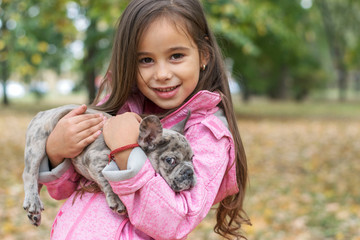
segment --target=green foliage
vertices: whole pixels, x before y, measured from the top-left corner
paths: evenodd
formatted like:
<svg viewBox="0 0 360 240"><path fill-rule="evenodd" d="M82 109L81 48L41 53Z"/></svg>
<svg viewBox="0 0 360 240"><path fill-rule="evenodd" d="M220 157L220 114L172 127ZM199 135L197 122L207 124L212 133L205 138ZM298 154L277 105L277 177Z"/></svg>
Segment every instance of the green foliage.
<svg viewBox="0 0 360 240"><path fill-rule="evenodd" d="M220 42L226 56L234 59L233 73L242 87L246 98L251 94L260 94L269 96L273 98L293 98L301 101L315 88L324 87L326 83L334 79L335 71L329 71L331 62L327 61L328 55L327 39L324 32L321 15L315 5L308 9L301 7L300 1L289 1L285 0L275 1L217 0L203 0L210 22ZM359 32L354 27L354 23L360 23L358 15L354 14L352 8L357 9L359 4L351 0L343 1L333 1L331 11L335 12L336 20L342 19L342 26L347 25L351 22L350 27L339 28L335 35L339 38L344 38L343 45L347 52L343 60L347 65L352 66L358 64L358 54L352 49L358 49L359 43ZM350 15L342 18L344 12ZM337 9L338 5L342 7Z"/></svg>
<svg viewBox="0 0 360 240"><path fill-rule="evenodd" d="M294 1L282 0L277 1L241 0L202 0L209 22L219 41L225 56L233 59L233 75L241 85L245 99L253 94L259 94L278 99L289 98L301 100L307 97L312 90L326 86L336 80L337 72L345 72L344 77L348 77L347 70L357 71L360 64L360 39L359 35L360 17L360 2L352 0L325 0L313 1L313 7L306 9L301 6L301 0ZM1 22L0 37L0 78L4 83L12 73L29 82L42 69L53 69L60 74L68 70L80 72L83 80L80 85L86 85L89 92L89 100L95 95L94 78L105 73L110 56L115 23L129 1L107 0L100 1L90 0L54 0L50 1L38 0L0 0L0 18ZM70 49L75 40L83 43L83 56L75 58ZM86 24L80 29L77 25L79 20Z"/></svg>
<svg viewBox="0 0 360 240"><path fill-rule="evenodd" d="M6 81L12 73L18 74L23 80L30 81L42 69L53 69L59 74L69 70L78 71L83 74L84 81L82 85L88 86L88 90L95 94L94 80L97 75L104 72L104 68L109 58L115 22L125 7L128 1L124 1L106 0L102 1L86 0L55 0L51 1L33 0L28 1L14 0L4 0L0 2L0 14L2 26L0 34L1 35L0 46L0 62L6 62L9 75L1 77ZM76 39L83 43L83 56L78 57L74 56L71 50L71 45ZM14 25L10 30L7 25L10 21ZM82 21L82 25L78 27L76 25Z"/></svg>
<svg viewBox="0 0 360 240"><path fill-rule="evenodd" d="M88 96L88 101L91 102L95 98L96 90L94 82L99 75L104 75L110 58L112 42L115 29L117 20L127 5L128 1L104 0L106 1L85 0L76 1L76 6L83 16L89 21L89 25L84 32L81 39L84 43L84 57L81 61L79 68L83 76L82 78L81 85L87 86Z"/></svg>
<svg viewBox="0 0 360 240"><path fill-rule="evenodd" d="M60 67L64 58L69 57L65 47L76 38L76 30L69 19L65 17L66 7L66 1L41 1L35 0L29 1L11 0L1 2L0 8L3 13L1 17L2 24L0 46L4 46L1 52L1 61L7 61L11 72L19 74L23 79L28 79L33 76L41 69L50 68L60 72Z"/></svg>
<svg viewBox="0 0 360 240"><path fill-rule="evenodd" d="M337 0L318 0L316 5L322 14L325 30L325 32L328 36L328 41L333 55L339 54L342 59L336 59L334 63L335 67L337 65L336 61L342 60L350 69L358 69L360 62L360 58L356 51L359 47L360 43L359 37L360 33L359 25L360 21L359 10L360 12L360 5L359 1L349 0L345 1ZM333 51L339 51L337 53Z"/></svg>

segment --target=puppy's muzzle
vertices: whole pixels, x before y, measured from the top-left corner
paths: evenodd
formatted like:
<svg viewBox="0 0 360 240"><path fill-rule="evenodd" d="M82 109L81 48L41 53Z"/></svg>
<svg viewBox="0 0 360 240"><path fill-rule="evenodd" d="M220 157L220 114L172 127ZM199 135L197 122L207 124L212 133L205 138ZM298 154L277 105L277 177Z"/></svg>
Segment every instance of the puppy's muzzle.
<svg viewBox="0 0 360 240"><path fill-rule="evenodd" d="M176 177L175 178L172 185L174 186L172 188L176 191L181 191L191 189L196 183L196 177L194 171L192 167L186 166L181 169L180 174Z"/></svg>
<svg viewBox="0 0 360 240"><path fill-rule="evenodd" d="M194 172L191 168L187 168L182 171L181 172L179 181L182 182L188 180L193 180L194 176Z"/></svg>

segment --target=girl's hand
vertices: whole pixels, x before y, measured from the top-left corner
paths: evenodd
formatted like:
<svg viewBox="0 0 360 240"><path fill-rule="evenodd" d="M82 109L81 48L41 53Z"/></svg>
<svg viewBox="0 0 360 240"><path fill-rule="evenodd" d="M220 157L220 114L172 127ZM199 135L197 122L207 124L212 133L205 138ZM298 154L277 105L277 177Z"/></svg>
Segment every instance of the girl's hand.
<svg viewBox="0 0 360 240"><path fill-rule="evenodd" d="M50 160L52 167L55 167L61 163L64 158L73 158L80 154L84 148L94 141L101 133L101 129L103 126L106 118L101 114L84 114L87 108L85 104L70 112L62 118L59 121L49 136L46 145L46 152Z"/></svg>
<svg viewBox="0 0 360 240"><path fill-rule="evenodd" d="M135 113L128 112L123 114L118 115L107 120L104 126L103 131L104 139L108 147L112 150L130 144L138 143L137 142L139 134L139 128L141 117ZM126 169L127 165L127 160L131 151L131 149L115 154L115 159L118 166L121 170Z"/></svg>

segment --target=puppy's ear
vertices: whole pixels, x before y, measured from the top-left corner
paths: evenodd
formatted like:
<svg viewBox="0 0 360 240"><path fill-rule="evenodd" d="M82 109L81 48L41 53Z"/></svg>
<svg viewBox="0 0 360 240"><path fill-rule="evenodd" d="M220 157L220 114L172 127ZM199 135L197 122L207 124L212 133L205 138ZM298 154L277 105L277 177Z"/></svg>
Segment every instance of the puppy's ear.
<svg viewBox="0 0 360 240"><path fill-rule="evenodd" d="M173 130L181 134L182 135L184 135L184 132L185 126L187 122L191 115L191 111L189 110L188 110L186 118L181 121L172 127L171 130Z"/></svg>
<svg viewBox="0 0 360 240"><path fill-rule="evenodd" d="M151 115L146 117L141 121L139 129L139 134L138 143L143 150L146 151L150 151L154 149L155 149L156 145L161 141L163 130L160 120L157 116Z"/></svg>

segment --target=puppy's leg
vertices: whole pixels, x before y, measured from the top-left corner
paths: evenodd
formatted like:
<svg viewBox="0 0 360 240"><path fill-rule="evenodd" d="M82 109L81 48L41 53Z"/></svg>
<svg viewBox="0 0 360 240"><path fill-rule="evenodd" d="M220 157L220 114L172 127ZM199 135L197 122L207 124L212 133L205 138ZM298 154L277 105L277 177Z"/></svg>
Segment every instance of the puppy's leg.
<svg viewBox="0 0 360 240"><path fill-rule="evenodd" d="M45 151L44 147L45 145L46 139L41 137L41 133L40 135L33 133L31 128L28 130L25 151L25 166L23 174L23 180L24 184L25 196L23 207L28 213L28 217L33 225L39 226L41 222L41 213L44 209L43 205L40 199L39 193L42 185L38 184L39 168L41 160L45 157Z"/></svg>
<svg viewBox="0 0 360 240"><path fill-rule="evenodd" d="M84 156L84 159L87 159L89 165L88 168L88 172L92 180L97 183L100 188L104 193L108 204L111 209L116 213L121 215L126 213L126 209L124 205L120 199L117 194L114 193L110 184L105 178L102 173L102 171L108 162L108 155L110 151L105 147L107 149L105 150L94 149L94 150L89 149ZM96 148L96 142L94 144L90 147Z"/></svg>
<svg viewBox="0 0 360 240"><path fill-rule="evenodd" d="M98 184L104 193L106 197L107 202L110 208L116 213L122 215L126 213L126 208L118 196L113 191L110 184L108 182L104 177L99 175L98 180Z"/></svg>

